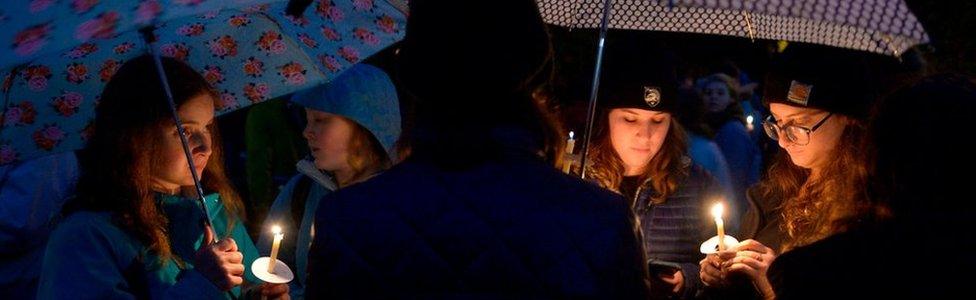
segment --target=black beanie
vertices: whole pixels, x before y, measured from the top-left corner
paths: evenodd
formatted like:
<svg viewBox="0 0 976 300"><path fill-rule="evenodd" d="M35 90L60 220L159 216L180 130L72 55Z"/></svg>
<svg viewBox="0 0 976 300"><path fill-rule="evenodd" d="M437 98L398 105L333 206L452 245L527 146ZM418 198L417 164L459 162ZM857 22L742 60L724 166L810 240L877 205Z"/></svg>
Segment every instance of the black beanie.
<svg viewBox="0 0 976 300"><path fill-rule="evenodd" d="M884 57L873 53L830 47L797 43L790 45L780 58L774 61L765 79L763 98L765 103L780 103L799 107L819 109L848 116L865 121L872 103L879 97L879 75L877 71L881 64L893 62L894 58Z"/></svg>
<svg viewBox="0 0 976 300"><path fill-rule="evenodd" d="M675 113L678 103L678 88L679 84L674 65L667 54L648 53L635 60L620 59L622 57L608 57L606 68L603 73L599 93L599 106L605 109L626 108L632 108L663 112Z"/></svg>

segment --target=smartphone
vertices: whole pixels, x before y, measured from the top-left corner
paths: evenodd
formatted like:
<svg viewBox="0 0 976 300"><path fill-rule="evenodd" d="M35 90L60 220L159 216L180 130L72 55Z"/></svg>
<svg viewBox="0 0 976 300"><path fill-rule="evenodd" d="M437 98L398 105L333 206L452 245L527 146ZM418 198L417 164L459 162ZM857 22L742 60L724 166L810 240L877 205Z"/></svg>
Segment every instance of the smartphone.
<svg viewBox="0 0 976 300"><path fill-rule="evenodd" d="M648 265L648 269L650 274L673 274L681 270L681 266L677 263L662 260L654 259L649 259L647 263Z"/></svg>

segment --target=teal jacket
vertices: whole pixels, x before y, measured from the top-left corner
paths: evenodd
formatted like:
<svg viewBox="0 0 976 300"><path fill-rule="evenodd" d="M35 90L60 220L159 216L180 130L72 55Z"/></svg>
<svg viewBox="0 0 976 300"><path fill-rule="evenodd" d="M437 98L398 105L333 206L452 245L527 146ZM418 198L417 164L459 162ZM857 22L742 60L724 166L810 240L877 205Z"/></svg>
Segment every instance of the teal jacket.
<svg viewBox="0 0 976 300"><path fill-rule="evenodd" d="M111 213L84 211L74 213L65 219L53 233L46 249L38 291L38 299L220 299L241 296L241 287L236 287L225 294L193 268L193 258L203 239L203 213L196 200L162 195L158 199L170 222L168 232L173 253L185 263L183 269L172 261L161 264L158 257L149 251L148 247L114 222ZM234 239L244 257L245 275L245 285L255 285L259 282L251 271L250 265L257 257L258 253L243 224L236 217L228 214L216 193L205 197L217 237L230 237Z"/></svg>

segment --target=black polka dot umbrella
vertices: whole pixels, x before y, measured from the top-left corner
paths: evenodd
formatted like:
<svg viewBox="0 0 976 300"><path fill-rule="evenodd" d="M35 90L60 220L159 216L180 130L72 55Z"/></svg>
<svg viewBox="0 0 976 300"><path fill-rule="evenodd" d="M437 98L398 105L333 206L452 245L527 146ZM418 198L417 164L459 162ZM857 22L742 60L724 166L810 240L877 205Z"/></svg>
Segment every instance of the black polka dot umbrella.
<svg viewBox="0 0 976 300"><path fill-rule="evenodd" d="M744 1L722 0L615 0L611 1L607 28L622 29L681 32L735 36L757 39L783 40L826 45L867 51L898 56L912 46L927 43L929 38L922 26L903 0L824 0L814 1L792 0L760 0ZM536 0L543 18L549 24L574 28L600 28L603 15L604 0Z"/></svg>
<svg viewBox="0 0 976 300"><path fill-rule="evenodd" d="M929 38L923 27L903 0L898 0L725 0L536 0L541 14L546 23L571 28L601 28L601 33L582 154L585 161L596 101L605 35L608 28L617 29L642 30L722 35L756 39L781 40L817 44L873 52L897 57L913 46L927 43Z"/></svg>

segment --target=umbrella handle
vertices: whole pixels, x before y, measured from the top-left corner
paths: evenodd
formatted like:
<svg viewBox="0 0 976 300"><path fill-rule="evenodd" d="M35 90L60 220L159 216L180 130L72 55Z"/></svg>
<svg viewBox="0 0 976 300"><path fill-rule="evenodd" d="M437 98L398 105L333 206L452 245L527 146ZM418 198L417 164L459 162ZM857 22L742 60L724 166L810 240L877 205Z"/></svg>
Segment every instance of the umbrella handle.
<svg viewBox="0 0 976 300"><path fill-rule="evenodd" d="M586 166L587 156L589 148L595 114L603 57L608 26L609 17L611 6L611 0L604 0L603 14L601 22L600 35L597 54L597 58L594 72L588 109L585 134L584 135L580 161L580 179L586 179Z"/></svg>
<svg viewBox="0 0 976 300"><path fill-rule="evenodd" d="M139 30L143 35L144 40L156 66L157 74L164 91L177 129L181 140L181 144L192 176L199 201L205 217L205 223L213 229L213 223L210 216L199 177L196 172L196 169L189 146L185 131L173 98L172 92L162 64L160 53L155 47L155 37L153 33L155 28L150 25Z"/></svg>

